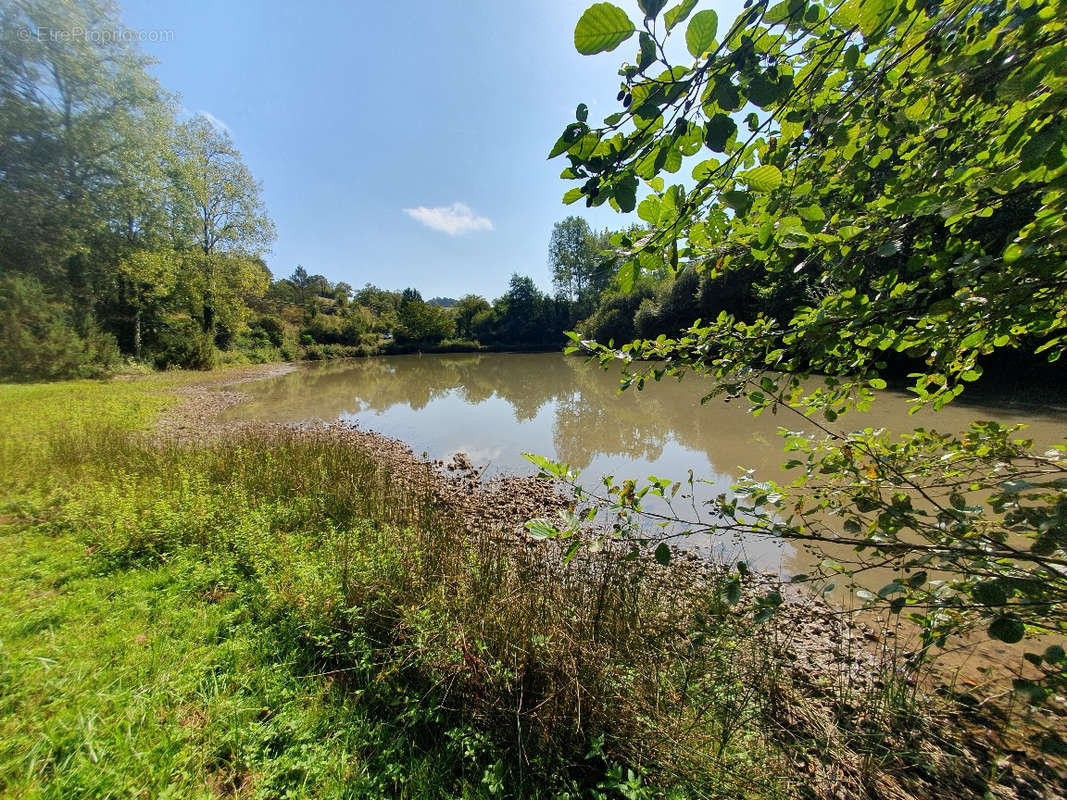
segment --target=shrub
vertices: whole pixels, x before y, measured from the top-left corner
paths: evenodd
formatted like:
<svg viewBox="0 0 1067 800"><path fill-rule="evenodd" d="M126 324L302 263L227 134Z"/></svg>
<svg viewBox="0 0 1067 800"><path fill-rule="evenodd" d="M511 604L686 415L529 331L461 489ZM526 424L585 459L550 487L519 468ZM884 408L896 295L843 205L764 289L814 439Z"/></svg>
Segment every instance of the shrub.
<svg viewBox="0 0 1067 800"><path fill-rule="evenodd" d="M48 296L43 286L34 278L22 276L7 276L0 280L0 377L15 380L51 380L80 377L95 377L111 371L120 361L120 354L114 337L92 326L81 336L73 326L67 310Z"/></svg>
<svg viewBox="0 0 1067 800"><path fill-rule="evenodd" d="M612 339L617 343L627 342L634 338L634 316L643 300L651 296L651 289L641 288L631 293L608 293L603 296L599 307L593 315L579 325L583 337L605 343Z"/></svg>
<svg viewBox="0 0 1067 800"><path fill-rule="evenodd" d="M432 349L437 352L460 352L477 351L482 349L480 343L472 339L457 338L443 340Z"/></svg>
<svg viewBox="0 0 1067 800"><path fill-rule="evenodd" d="M249 323L249 330L251 335L265 338L269 343L275 347L281 347L283 343L285 330L282 323L279 319L269 316L262 316Z"/></svg>
<svg viewBox="0 0 1067 800"><path fill-rule="evenodd" d="M159 333L156 346L152 355L153 362L158 369L181 368L186 369L209 370L216 365L217 353L211 336L203 331L194 320L187 318L180 318L168 322Z"/></svg>
<svg viewBox="0 0 1067 800"><path fill-rule="evenodd" d="M365 321L359 316L345 316L318 314L302 329L302 334L312 339L315 343L335 345L359 345L362 336L366 331Z"/></svg>

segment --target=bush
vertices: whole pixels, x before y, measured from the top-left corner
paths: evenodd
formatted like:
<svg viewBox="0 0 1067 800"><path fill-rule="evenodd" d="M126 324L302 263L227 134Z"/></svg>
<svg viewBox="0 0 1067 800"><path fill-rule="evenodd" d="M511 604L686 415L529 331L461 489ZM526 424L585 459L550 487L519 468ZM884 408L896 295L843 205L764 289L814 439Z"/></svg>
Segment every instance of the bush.
<svg viewBox="0 0 1067 800"><path fill-rule="evenodd" d="M480 343L476 340L470 339L456 338L443 340L432 349L437 352L461 352L478 351L482 349Z"/></svg>
<svg viewBox="0 0 1067 800"><path fill-rule="evenodd" d="M361 343L361 338L366 331L365 321L359 316L345 316L318 314L302 329L302 334L312 339L314 343L336 345L357 345Z"/></svg>
<svg viewBox="0 0 1067 800"><path fill-rule="evenodd" d="M120 363L120 354L114 337L92 326L81 336L73 327L67 310L49 297L40 283L31 277L8 276L0 280L0 377L13 380L51 380L82 377L97 377L114 369Z"/></svg>
<svg viewBox="0 0 1067 800"><path fill-rule="evenodd" d="M631 293L605 293L596 312L579 326L583 338L593 339L606 344L610 339L617 343L627 342L633 339L635 334L634 323L635 314L644 300L651 297L651 290L647 288L640 288Z"/></svg>
<svg viewBox="0 0 1067 800"><path fill-rule="evenodd" d="M659 315L659 310L654 300L646 297L641 303L634 317L634 325L636 336L643 338L655 338L661 330Z"/></svg>
<svg viewBox="0 0 1067 800"><path fill-rule="evenodd" d="M223 355L221 363L269 363L281 360L286 360L282 352L282 346L285 339L285 329L279 321L270 317L263 317L249 324L248 331L236 339L236 348L243 362Z"/></svg>
<svg viewBox="0 0 1067 800"><path fill-rule="evenodd" d="M438 342L455 333L455 323L448 311L436 306L431 306L418 299L411 299L402 304L395 333L397 342L415 344L429 344Z"/></svg>
<svg viewBox="0 0 1067 800"><path fill-rule="evenodd" d="M279 319L269 316L262 316L252 321L249 325L250 335L259 338L265 338L273 347L281 347L283 343L285 331L282 323Z"/></svg>
<svg viewBox="0 0 1067 800"><path fill-rule="evenodd" d="M211 336L203 331L199 325L191 319L186 318L171 321L160 331L152 359L157 369L181 368L185 369L210 370L217 364L217 353Z"/></svg>

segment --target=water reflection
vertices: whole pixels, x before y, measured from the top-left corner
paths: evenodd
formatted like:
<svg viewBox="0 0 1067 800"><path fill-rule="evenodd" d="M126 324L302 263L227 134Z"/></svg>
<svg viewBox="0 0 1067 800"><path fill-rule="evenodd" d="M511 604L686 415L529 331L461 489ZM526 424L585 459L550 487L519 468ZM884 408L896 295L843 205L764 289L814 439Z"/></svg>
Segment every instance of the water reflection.
<svg viewBox="0 0 1067 800"><path fill-rule="evenodd" d="M728 489L742 465L764 478L781 478L782 444L776 432L780 426L802 427L802 420L790 412L752 419L738 403L698 403L707 385L694 377L680 382L669 379L642 392L618 392L618 377L576 358L553 354L467 354L392 357L318 364L243 387L254 399L231 410L233 416L291 422L313 419L350 421L408 442L415 450L443 460L463 451L478 465L489 465L489 472L533 472L520 453L537 452L583 469L587 485L598 485L602 475L685 478L689 469L710 482L703 488L707 497ZM947 431L959 431L976 417L1007 423L1026 422L1039 447L1061 441L1067 431L1067 414L953 405L940 412L909 417L903 397L887 392L870 413L842 418L856 427L875 425L903 432L921 424ZM770 568L795 557L791 550L764 542L730 543L730 558L739 550Z"/></svg>
<svg viewBox="0 0 1067 800"><path fill-rule="evenodd" d="M405 356L317 364L251 385L252 401L229 412L236 417L288 421L347 419L395 436L390 428L407 422L411 412L421 412L424 420L409 443L438 457L453 451L435 447L442 439L472 435L483 441L480 449L501 450L505 460L497 468L526 467L526 462L502 451L501 442L517 438L514 425L542 427L546 410L551 412L551 437L537 442L536 452L545 452L584 470L599 456L620 456L651 462L662 459L666 447L676 442L721 462L751 457L750 446L762 447L774 438L775 422L768 420L756 425L737 408L698 405L702 387L692 379L679 383L670 379L644 392L618 392L618 377L578 360L554 354L467 354L436 356ZM494 412L500 403L507 405L507 419ZM738 429L741 422L750 430Z"/></svg>

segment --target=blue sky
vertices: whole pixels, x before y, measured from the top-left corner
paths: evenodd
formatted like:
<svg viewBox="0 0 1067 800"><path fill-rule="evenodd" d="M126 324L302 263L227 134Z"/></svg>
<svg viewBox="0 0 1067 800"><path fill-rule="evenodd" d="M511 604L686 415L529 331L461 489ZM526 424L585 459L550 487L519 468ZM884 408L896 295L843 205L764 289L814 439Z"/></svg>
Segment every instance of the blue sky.
<svg viewBox="0 0 1067 800"><path fill-rule="evenodd" d="M159 62L153 70L165 88L180 95L183 108L210 114L229 130L254 175L264 183L264 197L279 234L267 261L276 276L288 275L296 265L358 287L369 282L388 288L418 287L425 297L473 292L493 298L503 293L512 271L530 275L544 289L550 286L546 249L553 223L570 213L582 213L595 228L621 226L627 221L607 208L564 207L559 200L568 185L557 178L566 161L546 161L547 152L582 101L596 120L616 109L617 66L635 47L636 39L607 54L584 58L573 50L573 27L590 0L421 0L403 3L185 0L121 0L125 24L132 29L174 31L169 41L145 42L142 48ZM741 3L713 3L720 13L720 31L733 19ZM622 0L619 4L637 21L636 1Z"/></svg>

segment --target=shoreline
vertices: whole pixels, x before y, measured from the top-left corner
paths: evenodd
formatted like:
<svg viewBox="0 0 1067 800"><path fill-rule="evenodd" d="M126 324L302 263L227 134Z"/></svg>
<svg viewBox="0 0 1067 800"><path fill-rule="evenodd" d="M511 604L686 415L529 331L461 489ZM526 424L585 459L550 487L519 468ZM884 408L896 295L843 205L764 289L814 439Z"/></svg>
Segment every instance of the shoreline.
<svg viewBox="0 0 1067 800"><path fill-rule="evenodd" d="M174 390L181 400L159 417L152 438L182 445L204 444L228 436L295 436L354 446L369 453L400 484L429 494L474 531L487 533L510 546L543 547L546 559L560 558L560 543L532 541L525 533L524 522L534 517L550 517L573 504L552 483L532 476L502 475L486 480L464 455L458 453L449 463L421 458L407 443L370 430L339 422L311 426L246 420L221 420L218 416L250 398L235 386L299 370L299 364L287 363L235 368L223 376L208 374ZM869 712L861 704L865 692L887 691L885 669L890 653L896 670L903 650L889 626L874 628L849 611L834 608L823 598L785 584L770 574L755 573L745 588L738 609L752 605L758 596L776 588L785 599L773 618L773 660L788 678L790 693L784 704L791 714L781 721L784 734L817 737L834 729L842 715L862 721ZM1005 719L996 707L966 703L969 719L964 719L960 697L968 698L967 687L946 686L946 676L934 670L915 691L930 725L945 731L945 743L925 743L933 760L963 757L975 771L990 768L987 758L1007 752L997 765L1005 774L1001 784L1014 785L1008 797L1051 796L1029 794L1026 788L1043 783L1035 775L1050 767L1022 741L1023 730L1010 727L998 732ZM725 574L724 569L689 552L674 548L669 566L651 566L662 585L677 592L679 600L719 589ZM862 757L851 752L833 765L836 781L854 786L863 781ZM885 796L910 796L906 786L901 785ZM849 686L844 701L833 687ZM913 676L898 674L895 680L914 681ZM626 544L608 542L608 551Z"/></svg>
<svg viewBox="0 0 1067 800"><path fill-rule="evenodd" d="M276 435L282 433L354 445L370 453L392 477L404 484L429 490L437 500L462 514L466 522L484 530L520 534L523 527L514 528L506 524L512 520L554 515L569 502L550 484L533 476L502 475L483 480L482 473L461 453L448 462L423 459L405 442L358 426L337 422L310 426L249 420L220 420L221 413L248 400L248 395L232 387L293 372L300 368L296 363L242 366L225 376L207 377L178 388L175 392L181 399L176 406L164 412L157 421L153 435L156 439L184 445L205 443L220 437L236 435Z"/></svg>

